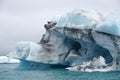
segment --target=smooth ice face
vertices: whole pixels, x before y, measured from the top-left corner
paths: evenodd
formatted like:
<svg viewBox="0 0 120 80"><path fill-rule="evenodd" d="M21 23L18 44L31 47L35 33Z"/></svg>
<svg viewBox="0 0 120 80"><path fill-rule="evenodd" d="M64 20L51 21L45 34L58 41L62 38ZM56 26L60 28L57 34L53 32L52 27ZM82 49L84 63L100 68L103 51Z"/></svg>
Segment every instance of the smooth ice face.
<svg viewBox="0 0 120 80"><path fill-rule="evenodd" d="M97 24L103 20L103 19L102 15L100 13L93 11L89 12L82 10L73 10L72 12L68 13L67 14L57 18L53 18L52 22L57 22L57 23L56 27L68 27L79 28L88 29L92 29L97 25L99 25Z"/></svg>
<svg viewBox="0 0 120 80"><path fill-rule="evenodd" d="M119 13L115 13L110 15L107 17L106 17L105 21L100 24L96 27L96 31L107 33L118 36L120 36L120 11Z"/></svg>

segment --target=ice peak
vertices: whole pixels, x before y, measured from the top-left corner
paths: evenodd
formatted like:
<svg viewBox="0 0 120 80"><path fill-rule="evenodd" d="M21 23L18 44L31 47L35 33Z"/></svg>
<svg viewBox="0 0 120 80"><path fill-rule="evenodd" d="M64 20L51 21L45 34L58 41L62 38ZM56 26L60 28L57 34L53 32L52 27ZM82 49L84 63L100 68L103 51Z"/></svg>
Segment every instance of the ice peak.
<svg viewBox="0 0 120 80"><path fill-rule="evenodd" d="M103 18L102 14L96 11L87 11L78 9L74 9L73 11L67 13L67 14L57 17L53 18L52 22L53 20L53 22L57 22L57 23L56 27L66 27L79 28L77 27L81 28L79 27L86 29L92 29L97 25L99 25L97 24L103 20Z"/></svg>

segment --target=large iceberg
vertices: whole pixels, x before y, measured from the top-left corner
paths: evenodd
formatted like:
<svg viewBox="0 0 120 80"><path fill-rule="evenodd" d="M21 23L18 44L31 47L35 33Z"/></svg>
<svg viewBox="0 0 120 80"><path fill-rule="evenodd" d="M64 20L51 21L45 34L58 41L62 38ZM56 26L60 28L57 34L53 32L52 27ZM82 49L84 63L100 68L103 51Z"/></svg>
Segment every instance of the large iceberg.
<svg viewBox="0 0 120 80"><path fill-rule="evenodd" d="M30 61L39 63L50 64L54 64L52 65L59 64L73 67L83 65L86 63L92 62L92 63L94 70L95 71L99 71L101 70L106 71L118 69L118 67L115 67L119 65L120 53L120 41L119 32L116 31L117 30L119 31L119 18L113 16L112 18L111 15L109 19L109 17L104 19L104 18L101 13L97 12L90 12L82 10L73 10L73 11L66 14L57 18L52 19L52 21L48 21L48 23L44 25L46 32L43 36L39 43L29 42L18 42L17 45L16 50L12 52L11 52L9 56L17 58L21 60L21 61L25 61L29 62ZM112 26L109 24L113 24L117 27L113 28L108 28ZM99 66L103 68L99 70ZM100 64L102 65L98 65L98 61ZM113 29L114 31L110 30ZM118 16L120 15L115 15ZM114 20L111 19L116 19Z"/></svg>

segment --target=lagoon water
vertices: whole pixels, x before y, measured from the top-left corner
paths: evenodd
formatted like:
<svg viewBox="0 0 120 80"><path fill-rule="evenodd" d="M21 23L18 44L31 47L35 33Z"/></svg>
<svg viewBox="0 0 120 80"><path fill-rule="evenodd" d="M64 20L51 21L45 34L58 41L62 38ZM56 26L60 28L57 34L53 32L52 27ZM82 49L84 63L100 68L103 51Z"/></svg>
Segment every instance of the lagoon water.
<svg viewBox="0 0 120 80"><path fill-rule="evenodd" d="M18 64L0 64L0 80L120 80L120 71L104 72L82 72L70 71L63 69L54 69L38 70L29 70L23 69L25 70L20 69L16 69L16 66L18 66Z"/></svg>

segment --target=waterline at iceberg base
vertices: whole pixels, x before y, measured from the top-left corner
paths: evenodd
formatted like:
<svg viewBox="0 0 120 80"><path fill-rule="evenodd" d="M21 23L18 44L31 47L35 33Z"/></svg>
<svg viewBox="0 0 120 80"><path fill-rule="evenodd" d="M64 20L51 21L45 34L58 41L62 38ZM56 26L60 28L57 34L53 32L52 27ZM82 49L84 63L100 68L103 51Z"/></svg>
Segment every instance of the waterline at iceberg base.
<svg viewBox="0 0 120 80"><path fill-rule="evenodd" d="M73 10L73 11L66 14L58 18L55 18L50 21L46 24L44 26L46 30L46 32L43 36L39 43L29 42L18 42L17 45L16 50L7 55L9 56L20 59L21 61L20 66L23 66L25 63L25 66L33 66L34 68L41 67L43 67L35 64L43 64L53 66L58 64L59 66L63 68L62 66L67 67L66 69L77 71L86 71L90 72L95 71L101 71L105 72L107 71L118 70L120 69L119 65L120 47L120 33L119 35L120 29L120 23L119 25L120 19L120 15L117 13L104 18L101 13L93 11L94 12L90 12L82 10ZM26 64L29 63L29 65Z"/></svg>

